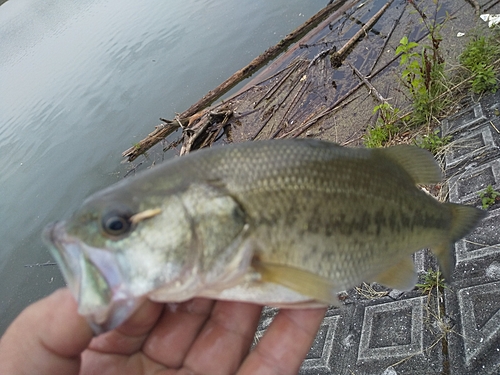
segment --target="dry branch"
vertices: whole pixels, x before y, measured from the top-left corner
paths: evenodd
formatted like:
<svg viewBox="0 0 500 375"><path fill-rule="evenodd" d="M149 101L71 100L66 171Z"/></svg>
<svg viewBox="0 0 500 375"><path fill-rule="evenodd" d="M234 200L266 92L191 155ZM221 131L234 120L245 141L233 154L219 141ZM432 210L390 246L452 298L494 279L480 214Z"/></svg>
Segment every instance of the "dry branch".
<svg viewBox="0 0 500 375"><path fill-rule="evenodd" d="M382 103L387 103L387 99L384 98L378 91L361 72L354 66L350 63L348 63L348 64L354 72L362 81L368 88L370 93L371 94L379 101Z"/></svg>

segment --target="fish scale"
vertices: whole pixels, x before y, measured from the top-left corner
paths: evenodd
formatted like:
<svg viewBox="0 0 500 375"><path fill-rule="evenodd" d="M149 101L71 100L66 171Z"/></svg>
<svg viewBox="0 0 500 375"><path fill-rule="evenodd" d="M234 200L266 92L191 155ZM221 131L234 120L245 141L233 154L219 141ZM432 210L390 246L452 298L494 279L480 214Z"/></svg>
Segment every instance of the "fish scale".
<svg viewBox="0 0 500 375"><path fill-rule="evenodd" d="M448 278L452 270L451 244L472 230L485 213L477 208L440 202L420 190L415 184L439 182L442 172L429 152L412 146L398 146L378 150L347 148L328 142L306 139L249 142L203 150L164 163L134 177L126 179L88 198L69 220L51 225L45 230L45 238L58 262L79 305L79 313L86 316L97 332L113 328L130 316L144 298L169 302L181 301L197 296L291 307L301 307L338 304L337 293L365 281L374 281L399 289L411 289L417 279L410 254L424 247L431 247Z"/></svg>

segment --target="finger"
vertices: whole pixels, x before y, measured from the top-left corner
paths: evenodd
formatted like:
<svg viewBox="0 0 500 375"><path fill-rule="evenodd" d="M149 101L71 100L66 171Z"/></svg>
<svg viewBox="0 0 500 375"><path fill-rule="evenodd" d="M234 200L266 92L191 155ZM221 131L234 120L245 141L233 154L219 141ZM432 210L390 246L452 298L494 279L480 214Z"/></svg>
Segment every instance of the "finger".
<svg viewBox="0 0 500 375"><path fill-rule="evenodd" d="M108 354L113 354L130 355L140 350L147 336L157 321L163 309L163 304L153 302L149 300L145 300L138 310L124 323L117 328L94 338L91 342L89 346L90 351Z"/></svg>
<svg viewBox="0 0 500 375"><path fill-rule="evenodd" d="M255 348L247 358L239 370L238 375L259 374L297 374L297 373L311 346L324 316L326 309L322 308L320 309L302 309L298 310L290 309L282 309L271 324L264 335Z"/></svg>
<svg viewBox="0 0 500 375"><path fill-rule="evenodd" d="M149 358L170 368L180 368L187 353L193 342L196 338L203 325L209 317L214 304L213 300L202 298L196 298L186 302L177 304L167 304L162 315L154 329L149 336L143 346L143 351Z"/></svg>
<svg viewBox="0 0 500 375"><path fill-rule="evenodd" d="M218 301L215 305L211 315L188 353L184 362L184 367L193 373L204 374L234 374L244 358L248 353L259 319L262 307L254 304L238 302Z"/></svg>
<svg viewBox="0 0 500 375"><path fill-rule="evenodd" d="M78 315L76 302L71 295L68 289L60 289L49 296L27 307L16 319L7 330L0 342L0 374L7 374L73 374L78 374L80 366L80 354L88 345L93 335L91 329L83 317Z"/></svg>

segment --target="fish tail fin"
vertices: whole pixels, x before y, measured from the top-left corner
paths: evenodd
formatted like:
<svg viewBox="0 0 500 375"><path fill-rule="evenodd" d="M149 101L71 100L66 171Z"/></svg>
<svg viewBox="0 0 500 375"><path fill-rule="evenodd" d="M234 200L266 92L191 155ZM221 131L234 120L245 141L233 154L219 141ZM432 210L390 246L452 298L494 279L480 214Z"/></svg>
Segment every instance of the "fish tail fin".
<svg viewBox="0 0 500 375"><path fill-rule="evenodd" d="M444 204L450 209L452 214L451 237L451 242L455 242L463 237L472 231L476 227L480 220L487 216L487 212L478 208L471 206L449 203Z"/></svg>
<svg viewBox="0 0 500 375"><path fill-rule="evenodd" d="M452 271L453 257L453 253L452 249L453 243L462 238L473 230L482 218L486 216L487 212L471 206L449 203L445 203L445 206L450 210L452 215L450 232L447 240L439 244L433 250L437 258L444 277L449 281Z"/></svg>

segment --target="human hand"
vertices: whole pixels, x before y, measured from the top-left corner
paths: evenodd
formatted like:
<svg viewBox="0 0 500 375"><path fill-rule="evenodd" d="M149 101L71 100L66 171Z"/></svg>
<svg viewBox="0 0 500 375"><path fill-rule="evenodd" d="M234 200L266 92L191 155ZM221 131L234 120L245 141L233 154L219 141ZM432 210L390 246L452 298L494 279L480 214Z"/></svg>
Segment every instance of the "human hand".
<svg viewBox="0 0 500 375"><path fill-rule="evenodd" d="M94 337L85 319L77 314L77 304L67 289L62 289L26 308L11 325L0 340L0 374L10 375L33 374L47 375L60 374L70 375L109 374L240 374L293 374L297 372L311 345L324 315L325 309L282 309L278 314L254 350L249 352L261 310L260 306L246 303L221 301L198 298L179 304L162 304L148 301L124 324L113 331Z"/></svg>

